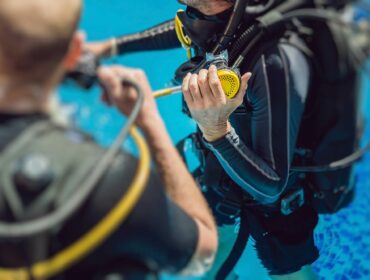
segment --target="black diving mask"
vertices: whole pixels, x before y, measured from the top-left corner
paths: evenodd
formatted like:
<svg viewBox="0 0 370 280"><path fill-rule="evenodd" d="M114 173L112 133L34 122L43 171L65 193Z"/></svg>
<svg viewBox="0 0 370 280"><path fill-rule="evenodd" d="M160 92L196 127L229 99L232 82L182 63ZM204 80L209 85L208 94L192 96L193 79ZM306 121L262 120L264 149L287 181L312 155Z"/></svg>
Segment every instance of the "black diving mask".
<svg viewBox="0 0 370 280"><path fill-rule="evenodd" d="M192 44L206 52L211 51L214 46L222 35L229 20L232 13L232 8L225 11L219 14L210 16L205 15L198 11L198 10L191 7L187 7L186 11L179 11L177 14L178 19L180 20L185 34L191 39Z"/></svg>

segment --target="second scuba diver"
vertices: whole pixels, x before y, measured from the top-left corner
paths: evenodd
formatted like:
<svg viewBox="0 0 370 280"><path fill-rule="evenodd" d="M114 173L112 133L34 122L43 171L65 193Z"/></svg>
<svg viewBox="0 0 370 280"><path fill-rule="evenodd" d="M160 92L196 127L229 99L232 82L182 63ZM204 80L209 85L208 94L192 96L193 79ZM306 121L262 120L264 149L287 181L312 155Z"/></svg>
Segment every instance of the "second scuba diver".
<svg viewBox="0 0 370 280"><path fill-rule="evenodd" d="M361 119L359 113L358 60L366 59L362 52L354 52L356 59L346 57L351 51L349 36L330 24L323 23L323 12L330 9L338 15L350 1L324 1L319 5L313 1L180 0L188 6L186 12L179 12L175 21L171 20L140 33L117 38L101 43L91 44L87 48L100 55L114 55L137 51L165 49L185 46L192 56L191 60L180 67L175 76L182 85L186 106L199 128L196 138L204 159L199 181L221 229L233 231L236 220L241 219L239 234L231 255L217 275L217 279L225 279L245 247L248 236L254 240L259 258L273 279L316 279L310 266L319 256L313 235L318 219L318 213L336 212L350 203L353 193L352 166L351 153L355 152L359 140ZM211 61L205 61L207 53L220 54L221 49L229 52L231 62L238 65L242 74L241 89L233 99L227 98L216 67ZM177 20L181 21L184 35L178 40ZM295 12L296 8L312 8L304 13ZM319 22L308 21L316 17L320 18ZM249 79L249 86L246 91L246 83ZM285 24L274 24L281 21Z"/></svg>
<svg viewBox="0 0 370 280"><path fill-rule="evenodd" d="M139 70L113 66L98 70L99 81L105 88L104 99L128 116L126 124L135 121L148 141L153 157L152 165L148 148L138 134L132 134L139 149L140 159L120 149L128 131L126 125L115 142L107 150L100 147L92 137L69 125L61 125L52 119L49 105L56 88L67 70L72 68L79 59L84 37L76 31L82 8L82 0L2 0L0 4L0 122L0 280L15 279L21 280L36 279L157 279L159 272L199 274L210 268L217 248L217 231L212 215L205 200L172 143L155 104L150 86L144 73ZM156 171L150 167L155 164Z"/></svg>

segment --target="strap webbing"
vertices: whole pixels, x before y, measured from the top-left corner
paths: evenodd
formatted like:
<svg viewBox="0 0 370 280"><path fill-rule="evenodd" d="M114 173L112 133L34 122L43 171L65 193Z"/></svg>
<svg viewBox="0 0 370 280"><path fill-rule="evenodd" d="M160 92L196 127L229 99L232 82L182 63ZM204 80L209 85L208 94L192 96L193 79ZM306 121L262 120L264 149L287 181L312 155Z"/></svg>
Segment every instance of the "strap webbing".
<svg viewBox="0 0 370 280"><path fill-rule="evenodd" d="M237 238L229 255L219 270L216 276L216 280L225 280L234 268L241 257L243 252L246 248L249 237L249 232L250 232L246 213L242 210L240 217L240 227Z"/></svg>

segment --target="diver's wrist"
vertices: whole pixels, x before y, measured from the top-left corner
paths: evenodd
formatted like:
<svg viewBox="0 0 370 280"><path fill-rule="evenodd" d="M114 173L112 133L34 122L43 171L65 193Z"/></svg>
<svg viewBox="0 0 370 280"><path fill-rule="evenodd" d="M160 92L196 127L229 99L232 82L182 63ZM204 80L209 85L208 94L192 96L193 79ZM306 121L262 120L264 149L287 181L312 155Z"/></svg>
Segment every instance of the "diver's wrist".
<svg viewBox="0 0 370 280"><path fill-rule="evenodd" d="M216 141L227 135L231 130L231 125L229 121L224 122L226 123L221 123L218 125L214 127L210 128L205 128L201 126L200 125L200 129L202 132L203 136L206 141L211 143L212 142Z"/></svg>

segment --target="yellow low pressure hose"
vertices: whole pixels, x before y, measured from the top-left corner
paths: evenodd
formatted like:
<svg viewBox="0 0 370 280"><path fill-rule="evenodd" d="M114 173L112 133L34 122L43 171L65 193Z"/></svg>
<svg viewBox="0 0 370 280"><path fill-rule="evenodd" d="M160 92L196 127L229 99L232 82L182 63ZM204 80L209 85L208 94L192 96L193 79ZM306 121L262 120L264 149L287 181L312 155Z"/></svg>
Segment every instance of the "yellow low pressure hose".
<svg viewBox="0 0 370 280"><path fill-rule="evenodd" d="M222 69L217 72L223 90L227 98L231 99L235 97L237 94L240 88L241 83L237 73L229 69ZM172 87L160 90L154 92L153 95L156 98L168 96L174 94L179 93L183 90L181 86L175 86L177 87Z"/></svg>
<svg viewBox="0 0 370 280"><path fill-rule="evenodd" d="M177 87L172 87L156 91L153 94L154 98L156 98L168 96L176 93L180 93L182 91L182 87L180 86L175 86Z"/></svg>
<svg viewBox="0 0 370 280"><path fill-rule="evenodd" d="M131 134L139 150L140 156L139 164L133 181L128 190L110 212L97 224L88 232L75 242L52 257L46 260L34 264L30 267L12 268L13 269L0 268L0 280L29 280L33 279L40 280L52 277L64 271L85 257L105 241L124 221L134 208L146 187L149 176L150 166L150 152L145 140L139 133L135 127L131 127Z"/></svg>

